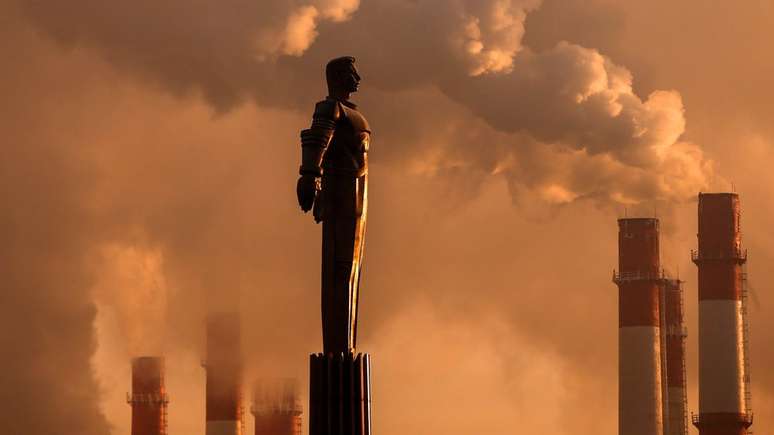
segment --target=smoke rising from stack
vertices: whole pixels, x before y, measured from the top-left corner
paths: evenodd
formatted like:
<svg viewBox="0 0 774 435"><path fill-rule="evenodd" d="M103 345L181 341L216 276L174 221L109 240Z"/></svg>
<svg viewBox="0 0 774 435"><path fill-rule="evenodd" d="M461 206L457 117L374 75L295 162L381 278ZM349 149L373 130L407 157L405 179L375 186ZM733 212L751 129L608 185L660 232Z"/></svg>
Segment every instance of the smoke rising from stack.
<svg viewBox="0 0 774 435"><path fill-rule="evenodd" d="M121 339L131 355L154 353L159 354L164 352L167 328L168 308L168 290L164 273L164 258L160 250L140 245L127 245L116 243L104 247L94 259L100 271L99 277L93 288L94 297L101 309L108 309L115 316L123 335Z"/></svg>

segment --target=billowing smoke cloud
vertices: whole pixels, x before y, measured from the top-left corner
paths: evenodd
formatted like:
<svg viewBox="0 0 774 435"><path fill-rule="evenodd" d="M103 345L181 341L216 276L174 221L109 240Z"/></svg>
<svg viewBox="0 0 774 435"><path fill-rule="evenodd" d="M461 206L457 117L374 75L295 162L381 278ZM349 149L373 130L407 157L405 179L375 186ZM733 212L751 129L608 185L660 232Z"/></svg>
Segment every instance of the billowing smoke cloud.
<svg viewBox="0 0 774 435"><path fill-rule="evenodd" d="M304 5L297 2L275 2L269 5L261 5L256 15L265 15L265 8L273 9L276 16L287 16L283 25L277 26L272 23L261 20L251 20L248 26L256 32L257 38L257 54L259 59L280 55L301 56L314 41L318 34L318 27L321 21L341 22L349 19L351 15L359 6L359 0L317 0ZM245 6L245 2L237 2L232 5L238 9ZM282 19L277 22L283 23ZM280 11L276 9L286 9Z"/></svg>
<svg viewBox="0 0 774 435"><path fill-rule="evenodd" d="M405 90L416 86L436 88L471 111L470 119L483 119L492 129L483 131L478 143L464 143L466 157L475 163L477 154L491 153L494 140L504 148L497 168L514 187L513 192L525 192L549 204L562 204L590 197L601 203L681 202L710 184L712 169L697 146L680 141L686 126L681 96L676 91L654 91L644 100L633 92L631 72L595 50L568 43L537 53L523 47L524 25L529 12L539 7L539 0L470 0L407 2L372 1L362 5L355 1L245 3L241 1L220 2L217 6L171 0L160 3L135 2L119 7L89 0L81 0L60 8L20 0L31 19L61 41L95 47L120 66L160 81L176 94L198 89L222 111L245 98L253 98L262 106L291 107L307 111L324 87L309 78L310 71L319 71L327 58L343 53L354 53L360 60L367 82L384 91ZM411 140L396 141L409 161L417 154ZM437 144L436 155L456 154L454 140ZM390 121L377 123L378 131L403 131L401 125L391 125ZM400 107L406 117L423 115L407 104ZM544 172L525 178L524 168L543 168ZM368 102L371 107L384 104L372 98ZM428 123L424 128L437 130L439 126ZM320 20L334 22L321 28ZM548 162L533 162L536 156ZM441 157L438 164L450 164Z"/></svg>
<svg viewBox="0 0 774 435"><path fill-rule="evenodd" d="M61 66L56 58L43 59L26 57L27 49L35 49L20 42L30 33L21 31L7 15L0 13L0 48L9 58L26 60L9 68L0 68L0 92L3 96L0 111L0 130L3 138L0 147L0 199L3 205L0 215L0 273L3 277L0 281L0 338L3 348L0 376L0 422L3 433L108 435L108 424L98 405L99 392L89 360L96 347L93 325L97 310L88 292L95 278L87 256L97 229L95 216L87 205L96 177L89 167L81 166L82 150L75 151L66 135L80 129L75 112L66 120L51 110L57 99L67 100L88 89L80 86L69 88L30 86L34 82L43 83L45 75ZM38 126L42 124L60 126L59 134Z"/></svg>
<svg viewBox="0 0 774 435"><path fill-rule="evenodd" d="M468 57L469 73L474 76L492 72L506 72L511 70L514 57L521 47L521 42L524 32L524 22L528 8L534 8L539 4L539 0L527 1L500 0L489 2L480 2L469 0L455 4L461 9L459 13L463 20L462 25L463 33L456 38L461 38L462 52ZM442 10L445 6L441 4L434 4L436 10Z"/></svg>
<svg viewBox="0 0 774 435"><path fill-rule="evenodd" d="M158 83L177 95L200 91L217 107L231 107L241 99L246 91L267 84L261 80L278 56L301 56L316 39L321 22L345 22L358 7L359 0L313 0L309 2L275 0L255 2L232 0L221 2L165 0L112 4L94 0L85 0L70 4L22 0L14 3L44 30L68 46L86 45L97 48L105 58L119 66Z"/></svg>

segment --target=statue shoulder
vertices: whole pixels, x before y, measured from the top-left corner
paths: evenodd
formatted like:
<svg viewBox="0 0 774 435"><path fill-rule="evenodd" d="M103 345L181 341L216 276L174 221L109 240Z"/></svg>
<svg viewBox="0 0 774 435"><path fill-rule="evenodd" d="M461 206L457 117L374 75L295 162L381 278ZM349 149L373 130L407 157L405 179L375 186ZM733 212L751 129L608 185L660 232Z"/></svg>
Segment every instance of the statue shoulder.
<svg viewBox="0 0 774 435"><path fill-rule="evenodd" d="M315 107L314 118L321 118L336 121L341 117L342 110L339 102L330 98L317 102Z"/></svg>
<svg viewBox="0 0 774 435"><path fill-rule="evenodd" d="M356 131L365 131L370 133L371 131L369 124L365 117L355 106L349 107L345 105L341 108L342 116L346 117L352 125Z"/></svg>

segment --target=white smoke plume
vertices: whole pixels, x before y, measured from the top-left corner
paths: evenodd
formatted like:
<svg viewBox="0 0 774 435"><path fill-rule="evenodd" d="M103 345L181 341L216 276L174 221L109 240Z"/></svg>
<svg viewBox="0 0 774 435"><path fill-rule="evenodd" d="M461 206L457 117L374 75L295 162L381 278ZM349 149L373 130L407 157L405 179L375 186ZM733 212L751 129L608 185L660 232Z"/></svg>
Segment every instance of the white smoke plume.
<svg viewBox="0 0 774 435"><path fill-rule="evenodd" d="M340 22L347 21L359 6L359 0L318 0L310 4L300 5L282 12L286 17L283 26L275 27L269 23L264 27L256 27L257 37L257 58L264 60L278 55L301 56L307 50L318 36L318 27L323 21Z"/></svg>
<svg viewBox="0 0 774 435"><path fill-rule="evenodd" d="M62 41L94 47L123 68L160 81L177 94L199 89L220 111L251 97L261 106L293 107L306 112L322 94L322 66L328 58L343 54L356 54L368 86L386 91L434 87L469 110L468 120L482 119L492 128L480 130L480 143L466 143L464 155L474 163L481 159L476 155L493 153L489 141L500 140L498 171L507 176L516 193L525 189L550 203L565 203L592 197L603 202L633 204L645 201L681 202L708 185L713 173L700 148L680 140L686 124L681 96L677 91L656 91L643 98L634 93L631 73L598 51L565 42L540 53L523 46L526 16L541 5L537 0L372 1L361 5L357 0L247 3L235 0L202 4L176 0L132 2L121 7L91 0L78 0L60 8L19 0L37 25ZM435 144L440 164L445 154L456 155L454 140ZM391 146L401 146L410 161L417 146L405 139ZM402 124L376 123L378 131L404 131ZM368 99L372 111L384 102ZM473 122L460 119L459 131ZM384 98L401 98L388 93Z"/></svg>

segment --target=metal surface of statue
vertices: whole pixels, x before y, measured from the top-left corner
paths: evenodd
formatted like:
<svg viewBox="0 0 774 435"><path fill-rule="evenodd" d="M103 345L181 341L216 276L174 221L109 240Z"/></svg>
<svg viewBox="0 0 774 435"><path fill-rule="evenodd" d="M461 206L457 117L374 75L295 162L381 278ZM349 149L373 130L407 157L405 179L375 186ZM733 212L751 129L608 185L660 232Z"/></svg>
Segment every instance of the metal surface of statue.
<svg viewBox="0 0 774 435"><path fill-rule="evenodd" d="M353 57L342 57L331 60L326 67L329 96L316 104L311 127L301 132L302 160L297 188L298 203L304 212L312 211L315 221L322 224L322 263L321 302L323 341L323 353L310 355L310 396L309 421L310 435L371 435L371 362L369 354L355 354L358 313L359 289L367 211L367 156L371 132L367 121L348 97L358 90L360 79Z"/></svg>
<svg viewBox="0 0 774 435"><path fill-rule="evenodd" d="M322 320L324 353L351 353L355 350L359 286L367 211L367 155L370 137L368 122L349 99L350 94L357 91L360 79L352 57L342 57L330 61L326 68L329 96L316 104L311 127L301 132L302 160L297 188L299 204L304 212L313 211L315 221L323 223L322 276Z"/></svg>

